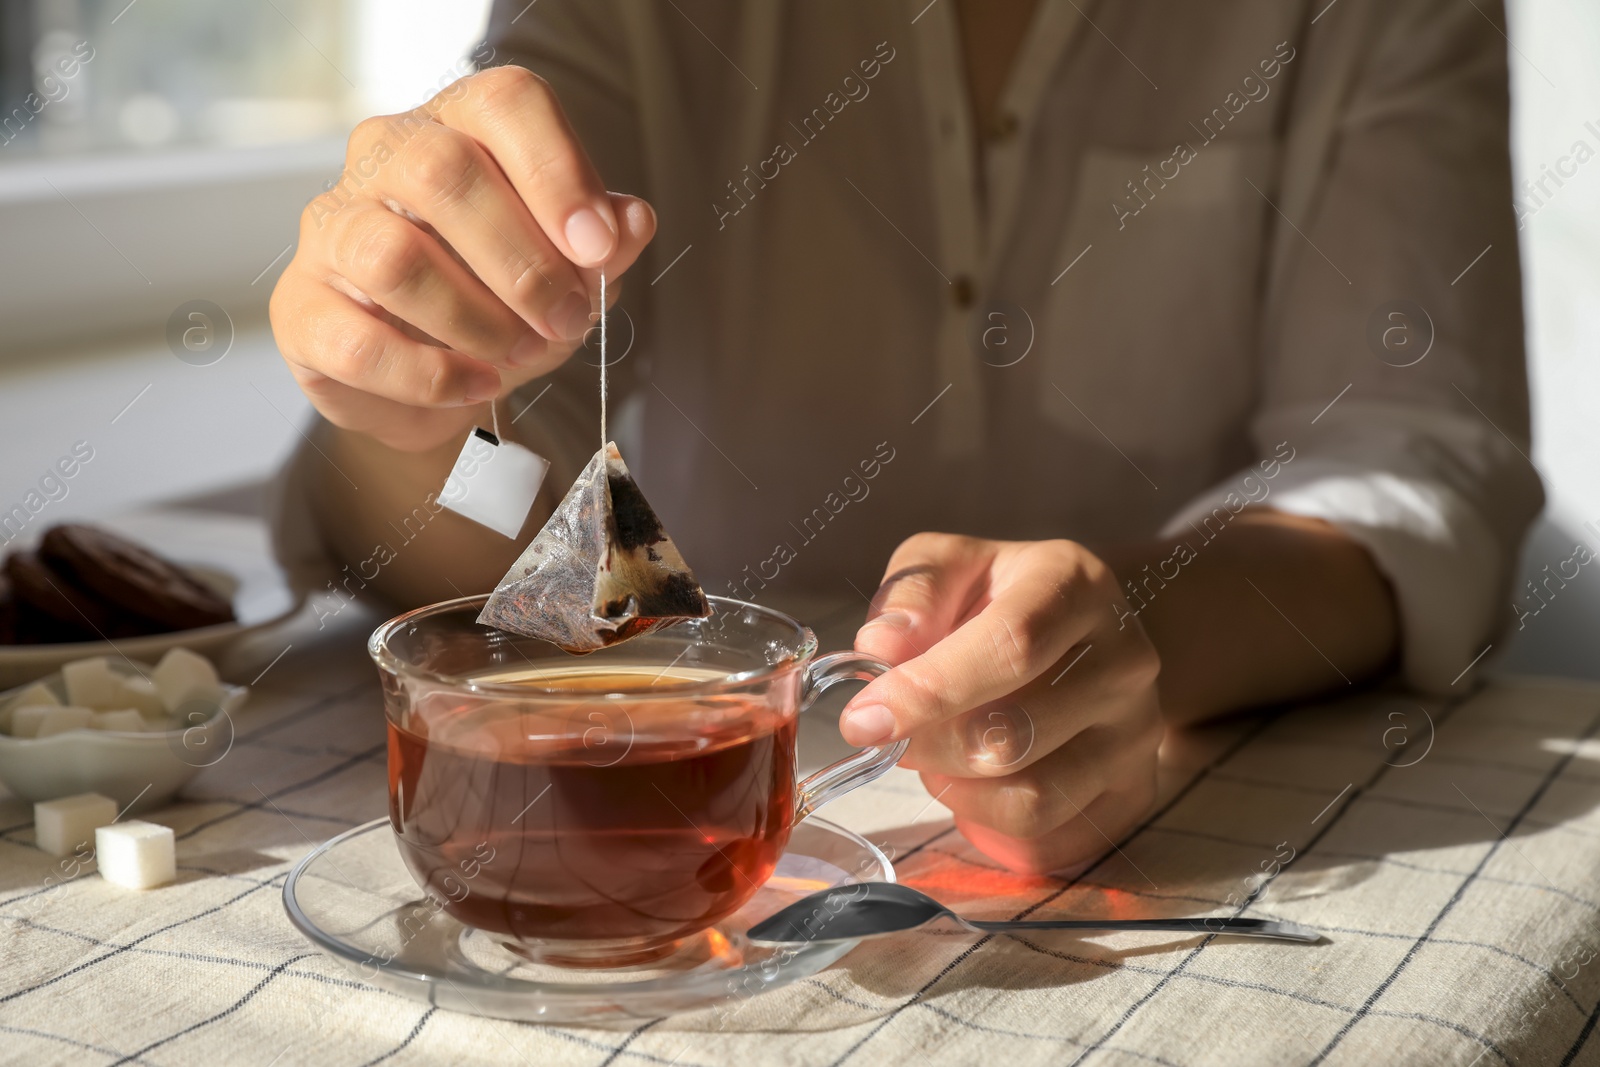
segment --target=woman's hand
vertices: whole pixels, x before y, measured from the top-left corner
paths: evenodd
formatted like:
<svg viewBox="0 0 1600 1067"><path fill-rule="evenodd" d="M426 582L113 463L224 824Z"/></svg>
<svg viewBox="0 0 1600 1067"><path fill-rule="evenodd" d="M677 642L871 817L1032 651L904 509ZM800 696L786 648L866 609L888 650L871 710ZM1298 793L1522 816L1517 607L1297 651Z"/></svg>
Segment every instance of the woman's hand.
<svg viewBox="0 0 1600 1067"><path fill-rule="evenodd" d="M1158 655L1135 617L1113 610L1124 599L1110 568L1084 547L1069 541L1003 542L940 534L920 534L905 541L894 554L855 648L896 666L852 698L840 720L845 740L862 746L910 738L902 765L919 771L928 791L953 811L957 827L980 850L1014 870L1043 873L1069 868L1102 853L1153 804L1156 786L1156 754L1164 731L1157 693Z"/></svg>
<svg viewBox="0 0 1600 1067"><path fill-rule="evenodd" d="M588 329L601 267L612 280L630 267L656 230L653 210L638 198L607 193L548 85L522 67L497 67L458 81L412 113L370 119L357 126L349 141L345 170L335 188L311 201L302 215L298 250L273 292L270 315L279 347L304 392L331 422L405 451L426 451L462 433L481 415L481 404L561 365Z"/></svg>

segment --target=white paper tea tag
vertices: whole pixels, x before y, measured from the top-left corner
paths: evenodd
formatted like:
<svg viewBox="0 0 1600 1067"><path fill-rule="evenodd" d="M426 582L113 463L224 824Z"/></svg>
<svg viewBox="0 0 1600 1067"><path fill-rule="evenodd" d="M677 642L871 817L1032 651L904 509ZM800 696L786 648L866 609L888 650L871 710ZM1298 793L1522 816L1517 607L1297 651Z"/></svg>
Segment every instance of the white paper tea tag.
<svg viewBox="0 0 1600 1067"><path fill-rule="evenodd" d="M548 461L525 447L513 442L503 442L488 430L477 427L467 439L438 499L444 506L509 538L517 537L536 498L549 466Z"/></svg>

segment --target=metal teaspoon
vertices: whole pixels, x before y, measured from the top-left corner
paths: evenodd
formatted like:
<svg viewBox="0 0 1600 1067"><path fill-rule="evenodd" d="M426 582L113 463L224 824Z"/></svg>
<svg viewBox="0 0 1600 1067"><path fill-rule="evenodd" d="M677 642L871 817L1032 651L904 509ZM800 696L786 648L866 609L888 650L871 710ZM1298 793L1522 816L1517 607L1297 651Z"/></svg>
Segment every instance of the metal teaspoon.
<svg viewBox="0 0 1600 1067"><path fill-rule="evenodd" d="M867 882L816 892L788 906L750 928L747 935L752 942L779 943L829 942L881 936L913 929L939 917L949 917L972 930L984 933L1001 933L1024 930L1173 931L1269 938L1308 943L1322 940L1317 930L1291 923L1235 917L983 921L964 918L929 896L899 883Z"/></svg>

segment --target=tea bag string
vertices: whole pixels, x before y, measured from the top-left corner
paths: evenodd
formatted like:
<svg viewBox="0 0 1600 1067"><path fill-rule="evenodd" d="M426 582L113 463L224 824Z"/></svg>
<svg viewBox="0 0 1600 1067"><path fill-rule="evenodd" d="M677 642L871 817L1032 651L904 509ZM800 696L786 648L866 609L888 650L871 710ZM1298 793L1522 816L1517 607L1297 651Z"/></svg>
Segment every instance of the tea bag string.
<svg viewBox="0 0 1600 1067"><path fill-rule="evenodd" d="M606 362L607 328L606 299L606 278L603 271L600 275L600 412L601 446L602 452L608 442L607 431L607 366ZM491 423L492 431L497 441L502 441L498 419L498 400L493 398L490 402Z"/></svg>

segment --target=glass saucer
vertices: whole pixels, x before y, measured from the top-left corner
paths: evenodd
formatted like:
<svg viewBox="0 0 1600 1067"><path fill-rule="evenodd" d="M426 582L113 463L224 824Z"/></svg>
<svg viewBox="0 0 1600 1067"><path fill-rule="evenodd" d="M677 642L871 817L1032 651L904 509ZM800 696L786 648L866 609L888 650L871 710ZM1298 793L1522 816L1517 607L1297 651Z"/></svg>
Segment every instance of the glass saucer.
<svg viewBox="0 0 1600 1067"><path fill-rule="evenodd" d="M535 1022L632 1025L641 1020L706 1007L783 987L819 972L853 950L858 941L782 946L752 945L743 934L754 923L816 890L863 881L895 881L892 864L877 847L846 829L813 816L796 826L773 875L741 910L695 938L669 958L636 968L571 969L533 962L502 945L495 936L465 926L424 897L397 851L387 817L378 819L332 838L303 858L288 875L282 897L291 922L316 945L372 985L432 1005L477 1015Z"/></svg>

